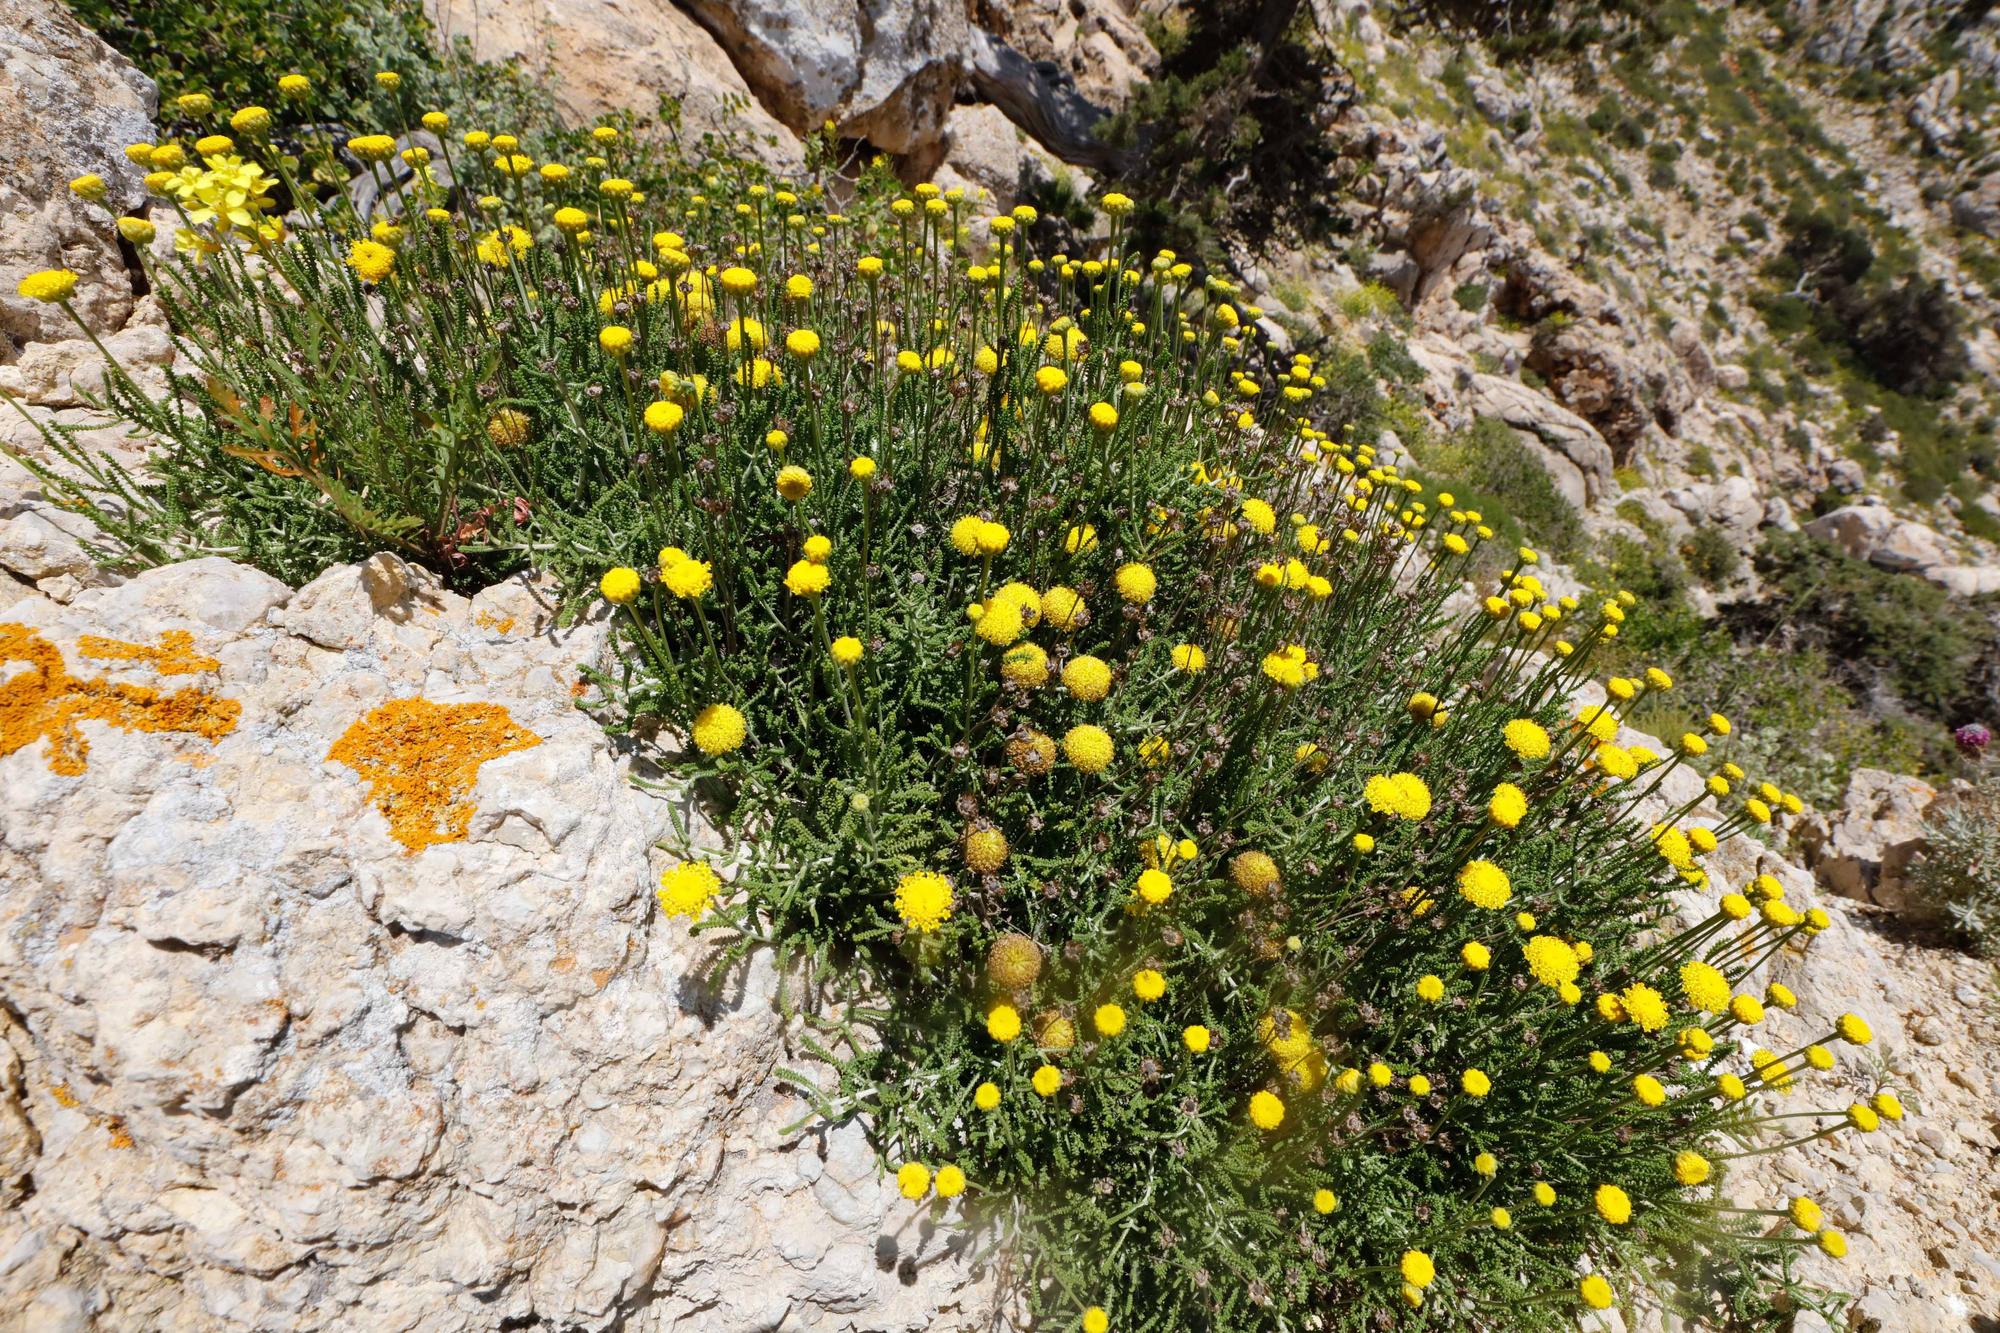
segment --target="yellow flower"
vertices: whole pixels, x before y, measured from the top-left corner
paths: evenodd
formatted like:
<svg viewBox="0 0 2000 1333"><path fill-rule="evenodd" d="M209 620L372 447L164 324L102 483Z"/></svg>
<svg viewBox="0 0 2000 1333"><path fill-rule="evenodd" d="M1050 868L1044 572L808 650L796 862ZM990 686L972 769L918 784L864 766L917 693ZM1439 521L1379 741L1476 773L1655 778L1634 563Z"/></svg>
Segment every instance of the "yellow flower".
<svg viewBox="0 0 2000 1333"><path fill-rule="evenodd" d="M707 913L721 885L721 879L710 866L701 862L677 862L661 876L661 886L655 894L663 913L669 917L698 921Z"/></svg>
<svg viewBox="0 0 2000 1333"><path fill-rule="evenodd" d="M787 589L795 596L815 598L824 593L830 583L830 573L825 566L802 558L790 566L784 580Z"/></svg>
<svg viewBox="0 0 2000 1333"><path fill-rule="evenodd" d="M1137 880L1136 891L1139 897L1150 905L1157 906L1164 904L1172 895L1174 888L1171 878L1167 873L1157 868L1150 868L1141 872Z"/></svg>
<svg viewBox="0 0 2000 1333"><path fill-rule="evenodd" d="M25 298L46 303L55 303L67 300L73 292L79 281L79 275L67 269L36 271L27 275L18 282L17 293Z"/></svg>
<svg viewBox="0 0 2000 1333"><path fill-rule="evenodd" d="M712 570L709 562L693 559L677 548L667 547L661 553L660 563L662 582L672 596L685 600L697 600L711 589L713 583Z"/></svg>
<svg viewBox="0 0 2000 1333"><path fill-rule="evenodd" d="M988 1012L986 1026L989 1036L1001 1043L1013 1042L1021 1033L1022 1023L1018 1011L1010 1004L1001 1003L993 1006Z"/></svg>
<svg viewBox="0 0 2000 1333"><path fill-rule="evenodd" d="M1198 1024L1185 1027L1182 1034L1183 1045L1191 1052L1197 1054L1205 1053L1209 1049L1211 1034L1207 1027Z"/></svg>
<svg viewBox="0 0 2000 1333"><path fill-rule="evenodd" d="M1093 1306L1085 1311L1082 1322L1082 1333L1108 1333L1110 1327L1108 1314L1100 1307Z"/></svg>
<svg viewBox="0 0 2000 1333"><path fill-rule="evenodd" d="M1457 878L1458 892L1469 902L1488 910L1499 910L1511 899L1511 884L1505 871L1491 861L1474 859L1461 869Z"/></svg>
<svg viewBox="0 0 2000 1333"><path fill-rule="evenodd" d="M1089 622L1089 615L1081 597L1076 591L1061 585L1054 585L1041 595L1042 617L1055 629L1066 632L1080 628Z"/></svg>
<svg viewBox="0 0 2000 1333"><path fill-rule="evenodd" d="M1069 376L1061 368L1052 366L1043 366L1036 371L1034 376L1036 388L1047 397L1060 393L1067 385Z"/></svg>
<svg viewBox="0 0 2000 1333"><path fill-rule="evenodd" d="M1024 631L1025 620L1020 603L996 595L986 602L969 608L973 620L975 633L982 639L995 646L1004 648L1014 643Z"/></svg>
<svg viewBox="0 0 2000 1333"><path fill-rule="evenodd" d="M1109 403L1097 402L1088 409L1088 416L1092 427L1101 434L1108 434L1116 428L1119 418L1118 410Z"/></svg>
<svg viewBox="0 0 2000 1333"><path fill-rule="evenodd" d="M813 479L805 468L794 465L787 465L778 472L775 483L778 493L786 500L796 502L801 501L809 495L813 488Z"/></svg>
<svg viewBox="0 0 2000 1333"><path fill-rule="evenodd" d="M948 1199L956 1197L964 1192L967 1182L964 1172L959 1166L948 1164L940 1167L935 1175L934 1188L939 1198Z"/></svg>
<svg viewBox="0 0 2000 1333"><path fill-rule="evenodd" d="M309 94L311 90L311 82L306 76L295 73L282 76L278 82L279 91L287 97L295 100L300 99Z"/></svg>
<svg viewBox="0 0 2000 1333"><path fill-rule="evenodd" d="M1114 575L1114 585L1121 599L1131 604L1141 605L1152 599L1157 587L1157 579L1150 567L1140 562L1129 562L1119 567Z"/></svg>
<svg viewBox="0 0 2000 1333"><path fill-rule="evenodd" d="M641 580L637 571L627 567L615 567L604 574L600 580L600 591L607 600L619 605L630 604L637 596L641 587Z"/></svg>
<svg viewBox="0 0 2000 1333"><path fill-rule="evenodd" d="M1463 945L1460 951L1461 960L1469 970L1484 971L1490 967L1491 953L1487 946L1477 941L1470 941Z"/></svg>
<svg viewBox="0 0 2000 1333"><path fill-rule="evenodd" d="M837 664L846 667L851 667L859 663L863 656L863 646L860 640L853 636L840 636L832 641L830 648L830 655Z"/></svg>
<svg viewBox="0 0 2000 1333"><path fill-rule="evenodd" d="M1249 1104L1249 1117L1256 1127L1267 1132L1276 1130L1284 1120L1286 1109L1282 1100L1270 1091L1257 1091L1251 1098Z"/></svg>
<svg viewBox="0 0 2000 1333"><path fill-rule="evenodd" d="M1404 1281L1421 1290L1429 1286L1435 1278L1435 1267L1429 1255L1422 1251L1413 1249L1403 1252L1399 1266Z"/></svg>
<svg viewBox="0 0 2000 1333"><path fill-rule="evenodd" d="M708 705L697 714L693 724L693 738L698 748L707 755L716 756L733 751L743 745L747 732L746 722L742 713L730 705L717 703Z"/></svg>
<svg viewBox="0 0 2000 1333"><path fill-rule="evenodd" d="M1546 730L1530 719L1517 719L1506 724L1503 730L1503 738L1509 749L1522 758L1534 761L1545 759L1550 751L1550 739Z"/></svg>
<svg viewBox="0 0 2000 1333"><path fill-rule="evenodd" d="M389 247L372 240L357 240L351 248L346 262L363 282L377 284L387 278L393 270L397 253Z"/></svg>
<svg viewBox="0 0 2000 1333"><path fill-rule="evenodd" d="M1140 1000L1150 1002L1163 997L1166 987L1165 976L1156 969L1146 968L1135 973L1132 979L1132 986L1134 993Z"/></svg>
<svg viewBox="0 0 2000 1333"><path fill-rule="evenodd" d="M1574 982L1579 972L1580 964L1575 951L1562 940L1547 935L1535 935L1524 945L1523 951L1531 973L1540 984L1555 988Z"/></svg>
<svg viewBox="0 0 2000 1333"><path fill-rule="evenodd" d="M1074 698L1087 702L1102 701L1109 692L1112 677L1110 667L1098 657L1083 655L1072 659L1064 666L1061 675L1064 686Z"/></svg>
<svg viewBox="0 0 2000 1333"><path fill-rule="evenodd" d="M739 266L726 267L717 277L725 292L740 297L753 292L757 284L757 275L749 269Z"/></svg>
<svg viewBox="0 0 2000 1333"><path fill-rule="evenodd" d="M1692 959L1680 968L1680 978L1683 993L1689 1005L1699 1010L1712 1014L1721 1014L1728 1008L1730 1001L1730 987L1727 978L1713 966Z"/></svg>
<svg viewBox="0 0 2000 1333"><path fill-rule="evenodd" d="M1316 1212L1322 1215L1330 1214L1338 1208L1339 1201L1336 1195L1330 1189L1320 1188L1313 1194L1313 1206Z"/></svg>
<svg viewBox="0 0 2000 1333"><path fill-rule="evenodd" d="M902 1165L897 1172L897 1181L900 1194L906 1199L914 1201L923 1197L929 1190L931 1182L931 1174L927 1167L920 1163L913 1162Z"/></svg>
<svg viewBox="0 0 2000 1333"><path fill-rule="evenodd" d="M1603 1184L1598 1187L1594 1196L1595 1209L1604 1220L1614 1225L1623 1225L1630 1221L1632 1213L1631 1201L1625 1191L1615 1185Z"/></svg>
<svg viewBox="0 0 2000 1333"><path fill-rule="evenodd" d="M1490 1077L1480 1070L1475 1068L1464 1071L1461 1076L1461 1088L1467 1095L1477 1098L1489 1095L1492 1086Z"/></svg>
<svg viewBox="0 0 2000 1333"><path fill-rule="evenodd" d="M1590 1274L1582 1279L1579 1284L1579 1294L1586 1305L1592 1309L1601 1310L1610 1308L1614 1302L1614 1294L1607 1281L1597 1274Z"/></svg>
<svg viewBox="0 0 2000 1333"><path fill-rule="evenodd" d="M1037 1068L1032 1077L1031 1084L1036 1093L1045 1098L1053 1097L1062 1085L1062 1075L1060 1069L1052 1065L1044 1064Z"/></svg>
<svg viewBox="0 0 2000 1333"><path fill-rule="evenodd" d="M906 928L922 933L936 932L952 914L955 899L950 880L934 871L918 871L903 875L899 880L894 899L894 905Z"/></svg>
<svg viewBox="0 0 2000 1333"><path fill-rule="evenodd" d="M1107 1003L1097 1007L1093 1014L1093 1025L1100 1035L1107 1038L1116 1037L1122 1033L1126 1024L1126 1016L1122 1007L1114 1003Z"/></svg>
<svg viewBox="0 0 2000 1333"><path fill-rule="evenodd" d="M999 1087L990 1081L983 1081L974 1090L974 1104L977 1109L987 1112L995 1110L1000 1105L1001 1095Z"/></svg>
<svg viewBox="0 0 2000 1333"><path fill-rule="evenodd" d="M648 429L659 435L670 435L677 431L685 417L685 409L676 402L661 400L649 404L643 414L644 423Z"/></svg>
<svg viewBox="0 0 2000 1333"><path fill-rule="evenodd" d="M1085 724L1071 728L1064 736L1062 744L1065 755L1073 766L1087 774L1099 774L1109 766L1114 756L1114 746L1110 736L1102 727Z"/></svg>
<svg viewBox="0 0 2000 1333"><path fill-rule="evenodd" d="M1698 1186L1708 1179L1711 1169L1709 1161L1700 1154L1691 1150L1685 1150L1676 1154L1674 1161L1674 1173L1678 1183L1686 1187Z"/></svg>
<svg viewBox="0 0 2000 1333"><path fill-rule="evenodd" d="M1663 1030L1668 1022L1669 1014L1663 998L1657 990L1642 983L1632 983L1622 992L1621 1002L1629 1019L1644 1032L1653 1033Z"/></svg>
<svg viewBox="0 0 2000 1333"><path fill-rule="evenodd" d="M1414 773L1400 772L1395 774L1371 776L1364 785L1364 799L1375 812L1411 821L1420 821L1430 814L1432 798L1427 784Z"/></svg>
<svg viewBox="0 0 2000 1333"><path fill-rule="evenodd" d="M809 329L795 329L786 335L785 343L787 351L797 359L803 361L810 361L821 351L821 339L817 333Z"/></svg>
<svg viewBox="0 0 2000 1333"><path fill-rule="evenodd" d="M1496 825L1509 829L1517 827L1526 813L1527 805L1526 796L1518 786L1504 782L1497 785L1489 803L1489 816Z"/></svg>

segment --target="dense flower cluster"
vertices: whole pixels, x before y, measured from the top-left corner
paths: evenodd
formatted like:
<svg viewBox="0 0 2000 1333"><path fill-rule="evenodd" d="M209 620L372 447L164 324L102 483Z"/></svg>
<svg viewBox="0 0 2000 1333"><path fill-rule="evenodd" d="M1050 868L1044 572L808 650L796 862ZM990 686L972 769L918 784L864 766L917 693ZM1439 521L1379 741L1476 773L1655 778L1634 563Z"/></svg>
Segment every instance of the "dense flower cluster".
<svg viewBox="0 0 2000 1333"><path fill-rule="evenodd" d="M189 239L166 291L284 318L265 271L312 296L402 395L423 400L400 439L437 440L456 487L391 520L324 460L379 423L327 426L344 409L293 379L204 384L214 465L240 486L292 487L371 539L408 540L447 568L506 544L548 557L580 602L612 617L617 659L586 702L695 776L752 836L726 879L690 847L660 882L664 914L781 947L870 1000L870 1033L843 1050L838 1086L807 1089L827 1115L869 1111L901 1194L999 1227L1049 1328L1556 1328L1645 1290L1699 1313L1797 1303L1788 1258L1799 1245L1846 1249L1809 1199L1745 1213L1724 1192L1733 1142L1772 1132L1768 1108L1870 1034L1852 1015L1789 1052L1760 1044L1768 1014L1799 1002L1763 972L1829 924L1790 905L1776 880L1711 883L1723 844L1789 819L1798 801L1734 766L1720 715L1659 751L1631 742L1622 718L1674 683L1660 671L1602 681L1602 704L1576 705L1636 599L1553 595L1530 548L1498 555L1482 513L1385 454L1328 377L1346 354L1279 351L1228 281L1126 246L1127 197L1103 197L1104 226L1066 252L1030 206L993 214L959 190L871 188L843 211L825 189L713 165L662 174L610 125L550 161L511 135L423 120L451 159L454 196L409 136L358 134L335 147L400 206L369 219L335 205L289 225L272 218L268 111L229 141L138 146ZM1892 1091L1816 1111L1806 1143L1902 1118ZM1715 899L1704 920L1672 926L1675 892ZM71 288L40 274L30 295L60 301Z"/></svg>

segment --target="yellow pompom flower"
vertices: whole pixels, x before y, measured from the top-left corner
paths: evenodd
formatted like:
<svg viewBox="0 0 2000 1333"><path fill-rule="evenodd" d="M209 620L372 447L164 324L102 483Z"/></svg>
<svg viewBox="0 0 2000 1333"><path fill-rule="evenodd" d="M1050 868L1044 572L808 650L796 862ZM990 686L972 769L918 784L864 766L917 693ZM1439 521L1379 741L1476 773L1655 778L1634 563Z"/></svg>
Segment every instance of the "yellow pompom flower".
<svg viewBox="0 0 2000 1333"><path fill-rule="evenodd" d="M1153 597L1157 588L1157 579L1151 568L1145 564L1137 562L1129 562L1116 569L1114 576L1114 585L1120 598L1129 604L1143 605Z"/></svg>
<svg viewBox="0 0 2000 1333"><path fill-rule="evenodd" d="M1435 1266L1430 1256L1423 1251L1411 1249L1404 1252L1399 1263L1399 1269L1404 1281L1420 1290L1429 1286L1435 1280Z"/></svg>
<svg viewBox="0 0 2000 1333"><path fill-rule="evenodd" d="M1632 1215L1632 1206L1629 1196L1619 1186L1604 1184L1598 1187L1594 1195L1594 1202L1597 1212L1605 1221L1614 1225L1623 1225L1629 1222Z"/></svg>
<svg viewBox="0 0 2000 1333"><path fill-rule="evenodd" d="M1692 959L1681 967L1680 976L1682 991L1689 1005L1704 1012L1719 1015L1728 1008L1731 996L1729 982L1721 972L1707 963Z"/></svg>
<svg viewBox="0 0 2000 1333"><path fill-rule="evenodd" d="M1171 877L1165 872L1156 868L1150 868L1141 872L1137 881L1136 892L1143 901L1154 906L1162 905L1171 897L1174 887Z"/></svg>
<svg viewBox="0 0 2000 1333"><path fill-rule="evenodd" d="M739 297L745 296L754 291L758 281L757 276L752 270L741 266L730 266L722 270L718 277L720 284L728 294Z"/></svg>
<svg viewBox="0 0 2000 1333"><path fill-rule="evenodd" d="M1108 1314L1102 1307L1092 1306L1085 1311L1082 1321L1082 1333L1109 1333L1110 1324Z"/></svg>
<svg viewBox="0 0 2000 1333"><path fill-rule="evenodd" d="M1102 701L1109 693L1112 677L1111 668L1099 658L1089 655L1082 655L1072 659L1063 667L1061 678L1065 688L1074 698L1086 702Z"/></svg>
<svg viewBox="0 0 2000 1333"><path fill-rule="evenodd" d="M843 667L853 667L861 661L864 651L862 642L856 637L846 635L835 638L829 648L830 655L837 664Z"/></svg>
<svg viewBox="0 0 2000 1333"><path fill-rule="evenodd" d="M1088 623L1089 615L1082 598L1074 589L1055 584L1041 595L1042 618L1054 629L1065 632L1073 631Z"/></svg>
<svg viewBox="0 0 2000 1333"><path fill-rule="evenodd" d="M1074 767L1087 774L1101 773L1109 766L1114 756L1114 745L1109 733L1102 728L1091 724L1084 724L1072 728L1063 736L1062 745L1065 756Z"/></svg>
<svg viewBox="0 0 2000 1333"><path fill-rule="evenodd" d="M1657 990L1642 983L1632 983L1621 993L1621 1001L1629 1019L1644 1032L1655 1033L1664 1030L1670 1016L1663 997Z"/></svg>
<svg viewBox="0 0 2000 1333"><path fill-rule="evenodd" d="M1203 670L1207 663L1207 655L1201 647L1190 643L1183 643L1175 646L1171 653L1171 661L1176 669L1192 674L1197 674Z"/></svg>
<svg viewBox="0 0 2000 1333"><path fill-rule="evenodd" d="M649 430L661 436L670 435L677 431L685 419L685 410L680 404L670 401L657 401L648 405L643 414L644 423Z"/></svg>
<svg viewBox="0 0 2000 1333"><path fill-rule="evenodd" d="M1068 383L1068 376L1060 367L1044 366L1036 370L1034 378L1037 389L1046 396L1053 396L1063 391Z"/></svg>
<svg viewBox="0 0 2000 1333"><path fill-rule="evenodd" d="M1516 828L1526 813L1527 801L1522 789L1511 783L1500 783L1495 788L1488 807L1489 816L1496 825L1509 829Z"/></svg>
<svg viewBox="0 0 2000 1333"><path fill-rule="evenodd" d="M1062 1075L1060 1069L1052 1065L1044 1064L1037 1068L1031 1079L1031 1085L1036 1093L1045 1098L1053 1097L1062 1085Z"/></svg>
<svg viewBox="0 0 2000 1333"><path fill-rule="evenodd" d="M1322 1215L1329 1215L1339 1207L1339 1200L1331 1189L1321 1188L1314 1192L1312 1203L1316 1212Z"/></svg>
<svg viewBox="0 0 2000 1333"><path fill-rule="evenodd" d="M983 1112L989 1112L997 1109L1001 1100L1001 1092L997 1085L989 1081L983 1081L974 1089L974 1106Z"/></svg>
<svg viewBox="0 0 2000 1333"><path fill-rule="evenodd" d="M351 248L345 262L364 283L377 284L387 278L393 270L397 253L391 248L374 240L363 239L355 242Z"/></svg>
<svg viewBox="0 0 2000 1333"><path fill-rule="evenodd" d="M1249 1117L1256 1127L1267 1132L1274 1131L1279 1128L1285 1118L1286 1108L1282 1100L1270 1091L1259 1091L1251 1097L1249 1104Z"/></svg>
<svg viewBox="0 0 2000 1333"><path fill-rule="evenodd" d="M677 862L663 873L656 897L663 914L669 917L698 921L706 914L721 886L720 876L705 862Z"/></svg>
<svg viewBox="0 0 2000 1333"><path fill-rule="evenodd" d="M900 877L894 898L894 905L906 928L925 934L935 932L951 917L955 900L951 883L944 875L927 870L908 873Z"/></svg>
<svg viewBox="0 0 2000 1333"><path fill-rule="evenodd" d="M716 756L733 751L742 745L747 735L747 725L743 714L733 706L717 703L708 705L697 714L693 724L692 735L697 747L707 755Z"/></svg>
<svg viewBox="0 0 2000 1333"><path fill-rule="evenodd" d="M1046 683L1050 676L1047 653L1033 642L1020 642L1008 649L1001 659L1001 673L1004 680L1026 688L1036 688Z"/></svg>
<svg viewBox="0 0 2000 1333"><path fill-rule="evenodd" d="M1156 969L1146 968L1135 973L1131 982L1134 993L1140 1000L1148 1002L1157 1000L1165 994L1166 980L1163 974Z"/></svg>
<svg viewBox="0 0 2000 1333"><path fill-rule="evenodd" d="M1191 1052L1197 1054L1205 1053L1209 1048L1211 1040L1210 1030L1205 1026L1197 1024L1187 1026L1182 1033L1183 1044Z"/></svg>
<svg viewBox="0 0 2000 1333"><path fill-rule="evenodd" d="M1475 1068L1465 1070L1461 1076L1461 1088L1467 1095L1478 1098L1487 1096L1491 1091L1492 1085L1490 1077L1481 1070Z"/></svg>
<svg viewBox="0 0 2000 1333"><path fill-rule="evenodd" d="M1013 1005L1002 1003L993 1006L987 1013L986 1029L990 1037L1003 1044L1012 1042L1020 1035L1022 1028L1021 1017Z"/></svg>
<svg viewBox="0 0 2000 1333"><path fill-rule="evenodd" d="M981 639L997 647L1005 648L1019 639L1025 628L1024 618L1019 603L997 596L969 609L975 632Z"/></svg>
<svg viewBox="0 0 2000 1333"><path fill-rule="evenodd" d="M609 601L618 605L627 605L637 597L642 585L638 570L620 566L607 571L600 579L600 593Z"/></svg>
<svg viewBox="0 0 2000 1333"><path fill-rule="evenodd" d="M1565 942L1552 936L1535 935L1522 948L1531 973L1538 982L1553 989L1575 981L1580 969L1580 963L1574 950Z"/></svg>
<svg viewBox="0 0 2000 1333"><path fill-rule="evenodd" d="M1504 870L1492 862L1482 859L1469 862L1461 869L1457 878L1458 891L1468 902L1488 910L1498 910L1504 907L1511 898L1511 883Z"/></svg>
<svg viewBox="0 0 2000 1333"><path fill-rule="evenodd" d="M1122 1007L1114 1003L1107 1003L1098 1006L1093 1013L1093 1026L1100 1035L1107 1038L1115 1037L1123 1033L1126 1023L1126 1015Z"/></svg>
<svg viewBox="0 0 2000 1333"><path fill-rule="evenodd" d="M898 1189L903 1198L914 1201L921 1198L929 1191L931 1183L931 1173L925 1165L913 1162L904 1164L897 1171Z"/></svg>
<svg viewBox="0 0 2000 1333"><path fill-rule="evenodd" d="M601 329L598 338L602 351L615 357L623 357L630 349L635 338L631 329L621 325L608 325Z"/></svg>
<svg viewBox="0 0 2000 1333"><path fill-rule="evenodd" d="M1518 719L1508 722L1503 730L1503 738L1508 748L1523 759L1538 761L1546 758L1550 752L1550 739L1546 730L1532 720L1526 719Z"/></svg>
<svg viewBox="0 0 2000 1333"><path fill-rule="evenodd" d="M825 566L807 559L802 559L790 565L784 580L787 590L797 597L816 598L825 592L830 583L830 573Z"/></svg>
<svg viewBox="0 0 2000 1333"><path fill-rule="evenodd" d="M777 473L775 484L778 494L788 501L797 502L806 498L813 490L813 479L805 468L788 464Z"/></svg>
<svg viewBox="0 0 2000 1333"><path fill-rule="evenodd" d="M963 1193L967 1185L967 1179L962 1169L954 1164L947 1164L940 1167L935 1174L934 1187L937 1196L942 1199L955 1198Z"/></svg>
<svg viewBox="0 0 2000 1333"><path fill-rule="evenodd" d="M1585 1305L1592 1309L1599 1310L1609 1309L1614 1303L1614 1294L1607 1281L1596 1273L1583 1278L1579 1284L1579 1293Z"/></svg>
<svg viewBox="0 0 2000 1333"><path fill-rule="evenodd" d="M22 278L17 285L17 294L28 299L52 304L67 300L74 291L79 281L79 275L67 269L35 271Z"/></svg>

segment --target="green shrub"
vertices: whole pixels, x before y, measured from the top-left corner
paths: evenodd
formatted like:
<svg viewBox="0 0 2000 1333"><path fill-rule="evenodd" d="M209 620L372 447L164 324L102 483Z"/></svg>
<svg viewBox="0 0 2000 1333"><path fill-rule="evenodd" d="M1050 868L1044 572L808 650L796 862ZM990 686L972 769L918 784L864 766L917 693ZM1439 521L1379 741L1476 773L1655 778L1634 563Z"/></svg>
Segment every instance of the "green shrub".
<svg viewBox="0 0 2000 1333"><path fill-rule="evenodd" d="M966 253L970 204L935 192L884 201L872 176L850 202L725 161L655 163L611 132L565 177L465 152L470 215L415 178L398 232L332 207L280 238L222 216L190 233L203 259L153 267L195 377L159 407L114 375L115 403L159 435L159 475L44 479L133 563L226 550L302 579L322 562L385 542L475 585L531 558L611 623L610 655L582 702L652 762L699 786L733 837L727 883L702 849L677 846L658 903L716 938L720 968L769 941L826 1002L804 1042L838 1071L831 1085L786 1071L826 1117L865 1114L904 1195L992 1237L1040 1326L1198 1332L1551 1329L1641 1292L1688 1319L1760 1328L1837 1302L1794 1281L1798 1237L1734 1207L1729 1160L1794 1147L1776 1091L1811 1072L1755 1049L1753 964L1824 929L1762 884L1760 914L1720 907L1688 930L1670 920L1719 843L1798 812L1730 796L1698 833L1642 803L1673 768L1717 762L1741 741L1705 720L1667 756L1615 744L1620 707L1577 715L1571 699L1618 644L1632 598L1553 602L1521 550L1491 579L1482 558L1502 518L1381 464L1362 436L1410 407L1362 385L1386 352L1266 368L1223 283L1128 249L1128 199L1108 195L1109 239L1086 254L1046 254L1024 214L988 221L1000 247ZM1485 421L1437 448L1544 529L1575 520L1509 430ZM196 193L241 180L241 166L219 153L173 188ZM1616 686L1637 705L1669 688L1659 680ZM1473 577L1484 600L1449 610Z"/></svg>
<svg viewBox="0 0 2000 1333"><path fill-rule="evenodd" d="M1506 423L1496 418L1480 418L1466 429L1430 445L1419 460L1432 475L1457 479L1466 504L1496 511L1508 529L1565 560L1579 551L1583 533L1581 517L1563 496L1533 452Z"/></svg>
<svg viewBox="0 0 2000 1333"><path fill-rule="evenodd" d="M1945 923L1985 956L2000 956L2000 785L1990 780L1976 787L1940 798L1926 822L1924 848L1909 868L1911 899L1917 910Z"/></svg>
<svg viewBox="0 0 2000 1333"><path fill-rule="evenodd" d="M69 0L77 17L159 83L163 109L182 93L204 93L229 106L272 102L277 77L291 72L307 75L317 90L316 110L327 119L356 124L370 123L383 104L370 78L376 70L393 70L415 80L437 64L422 6L412 0L233 0L225 5L193 0Z"/></svg>
<svg viewBox="0 0 2000 1333"><path fill-rule="evenodd" d="M1704 583L1712 587L1726 583L1742 565L1741 555L1726 535L1716 528L1699 526L1682 545L1682 555L1690 571Z"/></svg>
<svg viewBox="0 0 2000 1333"><path fill-rule="evenodd" d="M1489 285L1482 282L1460 284L1453 292L1453 299L1460 308L1469 312L1478 312L1486 307L1489 295Z"/></svg>

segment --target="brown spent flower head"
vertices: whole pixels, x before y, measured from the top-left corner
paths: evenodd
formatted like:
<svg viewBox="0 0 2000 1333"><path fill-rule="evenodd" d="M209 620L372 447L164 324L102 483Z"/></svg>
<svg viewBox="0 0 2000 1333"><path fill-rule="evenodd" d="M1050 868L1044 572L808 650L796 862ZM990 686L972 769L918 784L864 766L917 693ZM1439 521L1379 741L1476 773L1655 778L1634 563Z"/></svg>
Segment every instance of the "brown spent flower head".
<svg viewBox="0 0 2000 1333"><path fill-rule="evenodd" d="M1008 932L995 940L989 951L986 968L988 978L997 987L1007 990L1022 990L1032 986L1039 978L1043 964L1042 949L1031 937L1018 932Z"/></svg>

